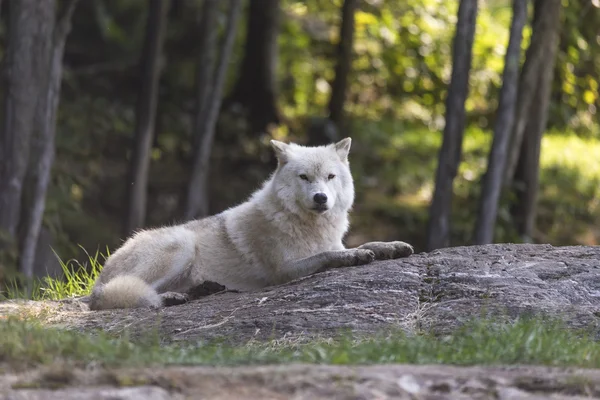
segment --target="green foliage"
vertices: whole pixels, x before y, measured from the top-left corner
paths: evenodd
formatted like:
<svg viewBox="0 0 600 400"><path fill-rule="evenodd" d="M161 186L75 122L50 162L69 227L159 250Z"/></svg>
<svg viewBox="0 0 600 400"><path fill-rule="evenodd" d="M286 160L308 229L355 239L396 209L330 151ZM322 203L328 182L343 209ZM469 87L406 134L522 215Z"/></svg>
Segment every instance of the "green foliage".
<svg viewBox="0 0 600 400"><path fill-rule="evenodd" d="M421 122L437 129L443 127L444 102L447 85L450 81L452 44L458 2L443 0L409 0L401 2L362 2L355 16L356 27L354 47L355 55L346 109L355 117L378 118L383 114L389 114L406 121ZM283 98L287 115L323 115L329 96L329 84L333 78L333 56L338 37L339 5L334 2L321 2L313 0L287 0L282 4L287 16L280 41L281 49L280 75L282 81L292 83L283 87ZM587 0L565 0L559 54L556 68L550 125L586 136L599 136L600 130L594 117L600 104L597 72L600 65L600 44L596 37L600 16L598 5ZM470 120L483 128L490 126L497 105L511 18L511 8L507 1L487 1L480 4L474 46L469 96L466 105ZM523 58L529 42L531 28L527 26L524 33Z"/></svg>
<svg viewBox="0 0 600 400"><path fill-rule="evenodd" d="M232 346L217 342L207 343L162 344L155 330L150 329L143 338L131 341L127 334L117 338L101 331L93 335L47 328L37 322L10 317L0 321L0 362L23 365L44 364L55 362L132 366L181 364L196 365L276 364L297 362L323 364L381 364L390 363L480 365L501 364L534 364L554 366L600 367L600 344L583 332L578 332L568 329L561 322L536 318L520 319L512 323L501 323L489 319L470 322L452 334L438 337L429 334L412 336L399 332L378 335L365 338L354 338L344 335L334 339L311 341L307 343L250 343L239 346Z"/></svg>
<svg viewBox="0 0 600 400"><path fill-rule="evenodd" d="M550 124L562 129L567 128L575 131L581 135L598 137L600 130L598 123L597 114L600 104L599 86L600 80L598 73L600 69L600 43L597 27L600 23L600 5L597 1L579 0L563 0L564 11L562 17L562 24L560 48L555 72L554 91L554 100L551 105Z"/></svg>

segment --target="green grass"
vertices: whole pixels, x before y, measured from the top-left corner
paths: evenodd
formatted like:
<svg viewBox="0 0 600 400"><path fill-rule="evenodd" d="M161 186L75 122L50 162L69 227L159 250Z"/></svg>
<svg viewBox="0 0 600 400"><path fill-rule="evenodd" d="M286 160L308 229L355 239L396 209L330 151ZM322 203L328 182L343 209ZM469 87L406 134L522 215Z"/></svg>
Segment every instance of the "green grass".
<svg viewBox="0 0 600 400"><path fill-rule="evenodd" d="M10 279L7 283L4 294L0 292L0 299L29 298L33 300L57 300L71 297L88 295L92 287L102 268L101 261L108 257L97 251L93 255L84 250L88 262L81 263L74 259L63 261L59 256L55 254L60 264L64 276L60 278L54 278L47 276L41 279L35 279L29 282L20 277Z"/></svg>
<svg viewBox="0 0 600 400"><path fill-rule="evenodd" d="M519 364L559 366L600 367L600 344L584 334L567 329L560 322L537 319L521 319L509 324L497 324L487 320L469 323L450 336L436 337L429 335L407 336L401 333L376 336L369 339L354 340L344 336L332 341L318 341L305 344L250 344L233 347L217 343L161 344L156 334L149 334L143 339L132 341L125 335L116 339L102 332L92 335L46 328L37 322L18 320L12 317L0 322L0 363L22 366L51 363L57 361L85 365L90 363L115 366L180 365L221 365L303 363L334 364L378 364L393 363L466 365Z"/></svg>

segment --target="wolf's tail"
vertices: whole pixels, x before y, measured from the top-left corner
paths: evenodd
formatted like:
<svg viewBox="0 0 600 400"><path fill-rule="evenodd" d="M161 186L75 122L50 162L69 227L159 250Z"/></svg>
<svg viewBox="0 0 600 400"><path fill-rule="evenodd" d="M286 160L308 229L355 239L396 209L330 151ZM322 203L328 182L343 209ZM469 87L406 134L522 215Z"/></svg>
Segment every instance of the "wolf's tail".
<svg viewBox="0 0 600 400"><path fill-rule="evenodd" d="M158 293L148 284L140 278L130 275L122 275L114 278L105 284L96 284L89 299L89 306L91 310L115 309L147 307L160 307L162 304L162 300Z"/></svg>

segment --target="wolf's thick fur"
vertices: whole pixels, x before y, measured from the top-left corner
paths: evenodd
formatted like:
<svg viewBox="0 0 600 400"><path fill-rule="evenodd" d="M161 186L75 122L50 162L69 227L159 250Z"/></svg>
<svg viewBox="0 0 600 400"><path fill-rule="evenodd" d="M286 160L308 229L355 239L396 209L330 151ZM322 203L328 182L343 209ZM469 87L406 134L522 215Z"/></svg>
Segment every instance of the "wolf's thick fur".
<svg viewBox="0 0 600 400"><path fill-rule="evenodd" d="M308 147L271 141L278 160L278 167L269 180L244 203L213 216L179 225L138 232L125 242L123 246L108 258L90 296L90 309L154 307L185 302L187 292L206 282L215 282L233 290L251 290L282 283L327 269L367 264L376 259L397 258L412 254L412 247L404 242L371 242L354 249L345 249L342 240L349 227L348 214L354 199L354 188L348 160L351 139L347 138L338 143L326 146Z"/></svg>

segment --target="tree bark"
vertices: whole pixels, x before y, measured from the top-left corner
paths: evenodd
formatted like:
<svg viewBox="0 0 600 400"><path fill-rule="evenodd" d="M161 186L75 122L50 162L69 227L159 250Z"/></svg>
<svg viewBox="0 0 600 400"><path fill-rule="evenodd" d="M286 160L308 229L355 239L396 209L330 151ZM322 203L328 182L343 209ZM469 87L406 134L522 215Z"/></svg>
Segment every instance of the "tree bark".
<svg viewBox="0 0 600 400"><path fill-rule="evenodd" d="M40 157L36 167L33 195L33 202L28 220L24 241L19 262L20 271L27 277L32 277L33 273L38 240L40 234L45 206L46 194L51 174L51 170L54 159L55 146L56 120L59 102L63 68L62 63L66 40L71 28L71 19L77 4L79 0L69 0L62 15L56 24L52 37L52 48L49 63L48 82L46 86L46 93L40 93L41 100L38 109L39 116L36 120L40 134L40 139L42 143Z"/></svg>
<svg viewBox="0 0 600 400"><path fill-rule="evenodd" d="M532 241L533 233L535 227L536 209L539 185L539 163L541 147L541 140L547 124L557 50L559 41L561 0L536 0L535 5L538 21L538 33L542 38L539 51L541 55L538 65L535 82L534 99L527 113L525 136L521 146L517 167L513 181L513 185L517 196L517 202L511 212L519 233L524 241L528 242Z"/></svg>
<svg viewBox="0 0 600 400"><path fill-rule="evenodd" d="M3 115L4 119L0 136L0 200L0 232L7 236L9 240L15 240L21 212L21 205L24 183L28 168L32 134L34 127L34 119L41 86L46 78L52 31L54 24L55 1L21 0L12 2L10 8L8 42L4 72Z"/></svg>
<svg viewBox="0 0 600 400"><path fill-rule="evenodd" d="M520 55L523 29L527 19L527 8L528 0L513 0L513 19L511 24L509 41L505 58L505 65L503 75L503 85L499 97L499 102L494 129L494 138L490 153L487 171L483 179L478 217L475 231L474 244L487 244L492 243L503 181L504 170L507 162L507 155L514 118L517 98L520 63Z"/></svg>
<svg viewBox="0 0 600 400"><path fill-rule="evenodd" d="M335 70L335 78L332 85L332 90L329 105L330 120L334 122L337 127L341 127L344 115L344 106L347 88L348 78L351 68L353 48L354 26L354 17L357 4L357 0L345 0L342 7L342 20L340 28L340 40L338 46L337 64Z"/></svg>
<svg viewBox="0 0 600 400"><path fill-rule="evenodd" d="M138 91L133 153L131 161L128 183L128 206L125 218L124 234L128 234L144 225L146 213L148 174L150 163L151 150L155 127L155 119L159 92L161 69L161 59L167 21L167 14L169 6L169 1L161 0L150 0L147 22L145 40L140 61L141 78Z"/></svg>
<svg viewBox="0 0 600 400"><path fill-rule="evenodd" d="M277 42L280 22L280 0L250 0L248 14L248 23L244 56L239 73L239 77L232 93L227 101L227 105L240 104L247 113L252 134L260 134L266 131L270 124L280 124L280 119L276 99L277 88L276 81L276 72L278 48Z"/></svg>
<svg viewBox="0 0 600 400"><path fill-rule="evenodd" d="M230 0L228 10L227 21L220 53L215 70L211 92L206 105L206 111L202 126L196 133L200 139L196 144L192 173L189 184L185 215L187 219L208 215L208 185L209 163L219 110L221 106L223 89L235 38L239 19L242 8L242 0Z"/></svg>
<svg viewBox="0 0 600 400"><path fill-rule="evenodd" d="M465 103L468 93L468 84L472 58L472 49L476 24L477 6L477 0L461 0L459 7L456 32L453 47L453 63L452 74L446 102L446 122L436 175L436 185L430 211L430 219L428 224L427 245L429 250L449 246L450 217L453 192L453 181L457 173L461 155L465 121Z"/></svg>

